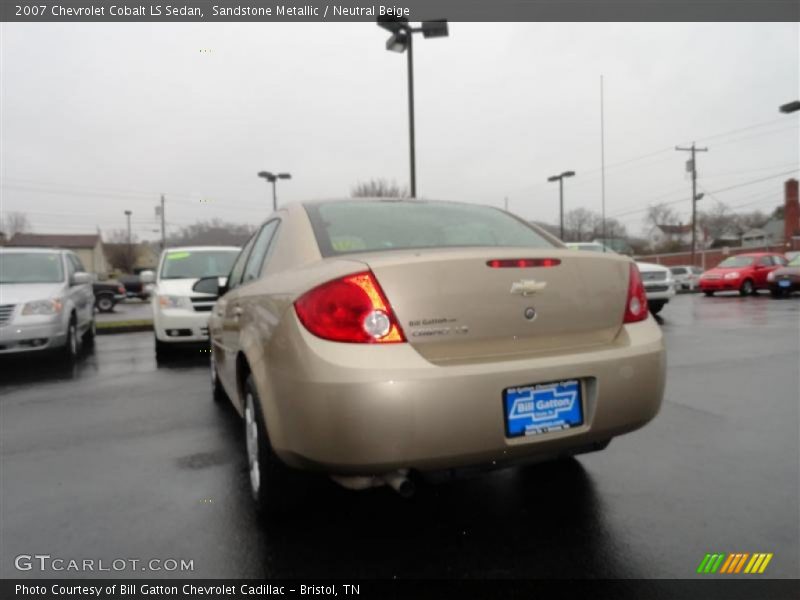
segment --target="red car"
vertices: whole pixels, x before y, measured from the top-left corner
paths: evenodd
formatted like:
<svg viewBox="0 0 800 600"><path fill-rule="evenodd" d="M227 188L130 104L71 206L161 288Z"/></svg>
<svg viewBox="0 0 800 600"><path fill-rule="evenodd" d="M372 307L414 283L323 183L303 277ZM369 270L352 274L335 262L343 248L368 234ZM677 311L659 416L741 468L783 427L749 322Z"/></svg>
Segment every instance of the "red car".
<svg viewBox="0 0 800 600"><path fill-rule="evenodd" d="M714 268L707 271L700 277L699 285L701 290L709 297L718 291L737 291L743 296L754 294L760 289L769 289L767 277L770 272L787 264L785 257L775 253L749 253L729 257Z"/></svg>

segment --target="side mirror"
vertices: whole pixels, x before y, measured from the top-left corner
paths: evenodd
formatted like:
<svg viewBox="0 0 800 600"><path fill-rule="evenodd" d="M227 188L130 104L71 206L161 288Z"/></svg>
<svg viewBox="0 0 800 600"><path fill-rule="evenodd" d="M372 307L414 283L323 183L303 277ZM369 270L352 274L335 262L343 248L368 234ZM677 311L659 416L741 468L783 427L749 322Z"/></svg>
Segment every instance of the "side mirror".
<svg viewBox="0 0 800 600"><path fill-rule="evenodd" d="M69 284L73 286L92 283L92 277L89 273L80 271L74 273Z"/></svg>
<svg viewBox="0 0 800 600"><path fill-rule="evenodd" d="M200 279L192 286L192 290L201 293L209 294L218 296L221 292L220 277L205 277Z"/></svg>
<svg viewBox="0 0 800 600"><path fill-rule="evenodd" d="M155 275L154 271L150 270L145 270L140 273L140 280L142 284L151 284L155 282Z"/></svg>

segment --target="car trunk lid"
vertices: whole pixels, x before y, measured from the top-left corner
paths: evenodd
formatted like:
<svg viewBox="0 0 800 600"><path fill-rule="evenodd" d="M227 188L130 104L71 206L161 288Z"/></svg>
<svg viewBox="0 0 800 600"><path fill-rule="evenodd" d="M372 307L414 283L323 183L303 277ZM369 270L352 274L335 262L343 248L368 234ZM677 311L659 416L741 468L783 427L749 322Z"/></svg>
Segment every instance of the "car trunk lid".
<svg viewBox="0 0 800 600"><path fill-rule="evenodd" d="M611 344L621 328L628 284L629 262L621 256L556 249L526 251L518 248L399 251L359 257L372 270L390 302L410 344L427 359L438 364L509 359L547 353L567 352ZM554 266L492 268L488 262L518 259L552 260Z"/></svg>

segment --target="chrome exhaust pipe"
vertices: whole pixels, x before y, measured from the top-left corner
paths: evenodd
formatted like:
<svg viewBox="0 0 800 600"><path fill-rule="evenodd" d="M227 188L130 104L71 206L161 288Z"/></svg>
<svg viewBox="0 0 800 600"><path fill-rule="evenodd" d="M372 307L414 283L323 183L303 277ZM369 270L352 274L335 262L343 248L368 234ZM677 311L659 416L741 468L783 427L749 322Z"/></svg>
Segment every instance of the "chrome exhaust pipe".
<svg viewBox="0 0 800 600"><path fill-rule="evenodd" d="M407 476L407 470L402 470L388 474L383 477L384 481L402 497L405 498L409 498L415 494L415 485Z"/></svg>

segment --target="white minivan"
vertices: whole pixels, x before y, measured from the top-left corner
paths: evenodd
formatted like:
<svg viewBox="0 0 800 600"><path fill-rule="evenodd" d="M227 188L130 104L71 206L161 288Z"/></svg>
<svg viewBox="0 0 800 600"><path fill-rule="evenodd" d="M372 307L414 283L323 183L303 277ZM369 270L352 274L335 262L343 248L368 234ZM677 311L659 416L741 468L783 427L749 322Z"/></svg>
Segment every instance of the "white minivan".
<svg viewBox="0 0 800 600"><path fill-rule="evenodd" d="M147 270L141 274L143 284L154 283L151 292L156 358L165 358L170 351L183 345L208 342L208 318L217 296L195 292L192 287L200 278L219 277L223 283L240 251L239 247L225 246L193 246L168 248L161 253L157 274Z"/></svg>

